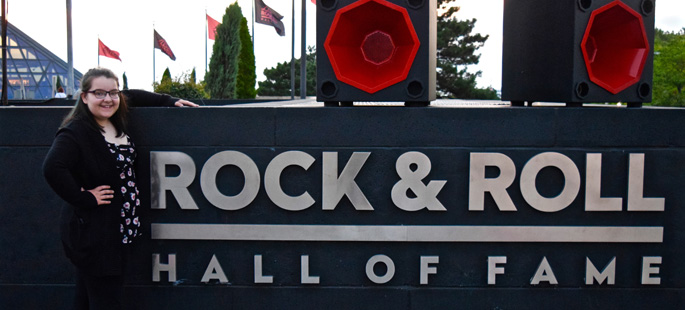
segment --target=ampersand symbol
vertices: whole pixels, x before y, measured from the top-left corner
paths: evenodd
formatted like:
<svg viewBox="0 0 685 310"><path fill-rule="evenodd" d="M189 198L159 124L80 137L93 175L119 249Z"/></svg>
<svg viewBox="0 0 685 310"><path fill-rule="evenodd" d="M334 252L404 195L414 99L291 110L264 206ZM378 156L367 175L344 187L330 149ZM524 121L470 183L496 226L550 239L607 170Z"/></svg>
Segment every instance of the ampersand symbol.
<svg viewBox="0 0 685 310"><path fill-rule="evenodd" d="M425 154L418 152L407 152L400 156L396 162L396 170L401 179L392 188L391 195L393 203L399 208L406 211L417 211L426 208L431 211L446 211L445 208L437 198L438 194L447 181L441 180L432 180L426 186L422 180L427 177L431 169L431 164L430 160ZM407 196L408 190L412 191L416 197L411 197ZM412 169L413 165L417 169Z"/></svg>

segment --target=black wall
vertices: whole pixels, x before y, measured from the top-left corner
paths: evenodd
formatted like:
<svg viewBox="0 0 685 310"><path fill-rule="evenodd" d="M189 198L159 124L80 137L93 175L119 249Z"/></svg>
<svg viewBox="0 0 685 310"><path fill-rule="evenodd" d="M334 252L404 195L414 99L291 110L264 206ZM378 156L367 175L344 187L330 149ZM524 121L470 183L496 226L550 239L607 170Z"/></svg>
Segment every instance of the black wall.
<svg viewBox="0 0 685 310"><path fill-rule="evenodd" d="M664 243L630 243L326 242L151 240L149 230L136 249L126 290L128 309L197 309L216 307L231 309L526 309L538 308L641 309L682 309L685 305L685 270L682 265L685 192L685 136L682 131L685 109L557 108L407 108L403 107L297 108L204 107L200 108L139 108L132 111L132 133L140 150L138 179L145 201L149 201L149 151L180 151L193 157L198 175L189 188L200 210L181 210L170 194L166 210L144 210L144 223L261 224L402 225L529 225L664 226ZM56 130L69 108L13 108L0 108L0 284L0 309L67 309L73 294L72 267L62 253L57 224L61 203L42 178L41 165ZM530 157L543 152L560 152L574 161L584 181L586 153L603 153L602 194L607 197L626 197L627 160L630 153L645 153L645 197L665 197L665 212L626 212L608 212L590 213L583 211L585 182L571 206L557 213L543 213L530 208L520 196L518 179L508 190L519 211L510 213L498 211L491 199L486 199L485 212L467 211L470 152L500 152L514 160L518 175ZM208 157L225 150L242 151L256 163L262 176L271 158L285 151L302 150L317 159L309 170L285 170L283 187L294 194L306 191L317 201L310 209L296 212L282 210L269 201L262 186L256 199L246 208L236 211L219 210L204 198L199 185L199 173ZM398 179L394 160L407 151L419 151L431 158L432 170L426 180L448 180L438 196L448 212L405 212L393 206L389 192ZM376 210L369 212L355 211L346 198L332 211L321 210L322 152L339 152L339 169L343 168L353 152L372 152L356 180ZM397 272L387 284L375 284L363 273L367 260L378 253L393 259ZM613 256L617 258L616 285L584 285L586 256L602 269ZM151 254L176 255L178 280L170 283L163 272L160 282L152 282ZM661 256L660 285L640 284L643 256ZM226 284L200 282L213 254L217 258L230 282ZM497 277L497 285L487 285L487 256L507 256L506 273ZM547 258L560 284L529 284L543 257ZM437 273L429 276L429 285L419 285L419 257L440 256ZM253 283L253 256L262 254L265 274L274 275L274 284ZM300 255L309 255L311 274L321 277L318 285L300 284ZM226 167L218 181L227 187L240 185L239 172ZM550 184L538 184L541 193L560 188L558 172L540 173Z"/></svg>

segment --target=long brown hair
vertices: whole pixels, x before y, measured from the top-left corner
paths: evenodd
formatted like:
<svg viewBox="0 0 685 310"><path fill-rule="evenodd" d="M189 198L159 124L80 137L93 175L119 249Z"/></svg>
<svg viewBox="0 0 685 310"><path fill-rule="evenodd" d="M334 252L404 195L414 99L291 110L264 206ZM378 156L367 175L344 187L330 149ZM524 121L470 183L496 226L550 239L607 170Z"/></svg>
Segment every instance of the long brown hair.
<svg viewBox="0 0 685 310"><path fill-rule="evenodd" d="M81 90L77 93L78 98L74 106L71 111L63 121L61 127L65 126L70 122L74 120L80 120L84 121L97 131L104 132L104 129L99 125L86 105L83 101L81 94L90 91L93 79L100 77L103 77L115 80L118 88L119 84L119 79L111 70L99 67L88 70L83 76L81 80ZM123 135L126 128L128 108L124 94L119 94L119 107L110 119L117 132L117 138Z"/></svg>

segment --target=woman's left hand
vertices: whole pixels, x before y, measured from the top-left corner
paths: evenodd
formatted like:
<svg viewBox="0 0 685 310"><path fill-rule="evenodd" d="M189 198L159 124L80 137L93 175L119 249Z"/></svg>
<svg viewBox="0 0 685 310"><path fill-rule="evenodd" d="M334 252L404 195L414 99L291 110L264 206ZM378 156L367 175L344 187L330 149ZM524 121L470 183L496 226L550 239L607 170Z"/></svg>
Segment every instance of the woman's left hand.
<svg viewBox="0 0 685 310"><path fill-rule="evenodd" d="M196 104L187 100L181 99L179 99L179 100L175 102L175 106L180 107L188 106L191 107L196 107L200 106Z"/></svg>

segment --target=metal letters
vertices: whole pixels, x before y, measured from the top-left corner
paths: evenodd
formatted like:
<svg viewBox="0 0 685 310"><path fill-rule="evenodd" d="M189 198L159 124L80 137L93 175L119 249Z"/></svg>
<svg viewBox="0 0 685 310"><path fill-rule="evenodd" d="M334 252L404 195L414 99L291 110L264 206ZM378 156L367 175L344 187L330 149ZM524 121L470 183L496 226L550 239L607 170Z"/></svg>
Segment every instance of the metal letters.
<svg viewBox="0 0 685 310"><path fill-rule="evenodd" d="M447 181L431 181L426 185L423 184L422 179L428 176L431 169L431 160L425 155L418 152L407 152L399 157L396 163L396 170L401 179L393 186L391 194L393 203L399 208L406 211L417 211L425 208L432 211L447 211L437 198L438 194ZM416 196L414 199L407 196L407 190L411 190ZM411 169L411 165L416 165L416 170Z"/></svg>
<svg viewBox="0 0 685 310"><path fill-rule="evenodd" d="M555 152L545 152L533 156L522 168L518 188L527 205L539 211L549 213L558 212L568 207L580 194L581 176L577 165L566 155ZM236 151L222 151L210 157L204 165L200 174L200 185L205 198L214 206L223 210L234 211L247 207L258 195L261 184L259 169L254 161L246 154ZM468 211L485 211L484 198L487 192L491 195L499 211L518 211L508 192L516 177L516 166L510 157L501 153L475 153L470 153ZM397 159L395 169L399 177L389 194L394 205L400 210L412 212L422 210L443 212L448 211L437 197L447 180L430 180L425 185L423 179L429 175L432 167L430 158L421 152L406 152ZM199 209L188 189L195 178L195 164L190 156L181 152L153 152L151 154L151 175L152 209L166 209L166 191L170 191L183 210L194 210ZM373 207L355 180L370 156L371 152L354 152L340 173L338 173L338 152L322 152L322 210L333 211L345 195L357 211L374 211ZM264 186L268 197L276 206L289 211L303 211L316 203L315 199L306 191L298 196L290 196L284 192L280 184L282 171L289 166L297 166L307 170L317 161L314 157L302 151L288 151L274 157L266 168ZM601 197L601 180L602 154L588 153L586 157L585 211L622 211L623 197ZM627 211L664 211L665 201L663 197L645 198L643 194L645 155L639 154L630 154L628 172ZM545 197L538 192L535 179L544 167L554 167L561 171L565 182L561 193L554 197ZM217 186L216 177L222 167L231 165L242 170L245 181L242 191L234 196L224 195ZM166 175L166 166L177 166L180 170L179 176L171 177ZM499 176L486 178L485 171L488 166L499 169Z"/></svg>

